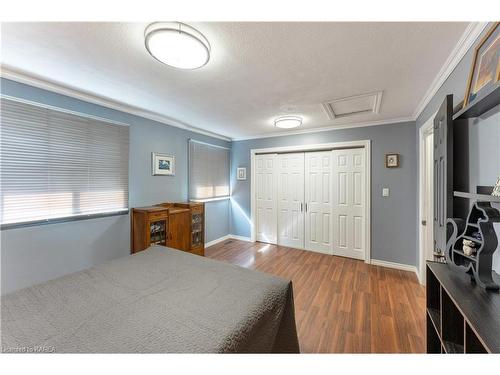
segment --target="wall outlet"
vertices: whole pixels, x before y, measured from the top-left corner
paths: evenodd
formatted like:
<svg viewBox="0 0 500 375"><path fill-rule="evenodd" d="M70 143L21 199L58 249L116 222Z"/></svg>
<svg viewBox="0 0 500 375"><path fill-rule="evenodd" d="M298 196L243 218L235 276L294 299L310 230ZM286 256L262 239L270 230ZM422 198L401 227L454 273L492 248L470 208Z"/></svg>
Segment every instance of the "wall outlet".
<svg viewBox="0 0 500 375"><path fill-rule="evenodd" d="M382 196L384 197L388 197L389 195L389 188L385 187L386 188L383 188L382 192Z"/></svg>

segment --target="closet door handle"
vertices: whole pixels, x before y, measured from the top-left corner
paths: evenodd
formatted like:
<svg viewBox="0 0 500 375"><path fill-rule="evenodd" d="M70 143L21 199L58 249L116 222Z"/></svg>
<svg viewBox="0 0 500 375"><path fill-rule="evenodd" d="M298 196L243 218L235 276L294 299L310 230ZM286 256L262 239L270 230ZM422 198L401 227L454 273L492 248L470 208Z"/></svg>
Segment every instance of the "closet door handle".
<svg viewBox="0 0 500 375"><path fill-rule="evenodd" d="M300 205L300 209L302 213L303 211L303 204L301 201Z"/></svg>
<svg viewBox="0 0 500 375"><path fill-rule="evenodd" d="M305 212L307 213L308 208L308 204L306 202L305 204Z"/></svg>

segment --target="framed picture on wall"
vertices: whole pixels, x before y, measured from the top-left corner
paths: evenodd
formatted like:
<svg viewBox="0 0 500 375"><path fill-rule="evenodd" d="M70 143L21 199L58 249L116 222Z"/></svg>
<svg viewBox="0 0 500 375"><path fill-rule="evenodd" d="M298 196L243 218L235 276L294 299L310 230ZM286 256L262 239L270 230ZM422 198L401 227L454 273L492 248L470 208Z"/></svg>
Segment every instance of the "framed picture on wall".
<svg viewBox="0 0 500 375"><path fill-rule="evenodd" d="M169 155L158 153L152 152L152 176L175 176L175 158L173 155Z"/></svg>
<svg viewBox="0 0 500 375"><path fill-rule="evenodd" d="M500 23L496 22L493 26L483 38L476 47L464 99L464 107L481 97L485 90L500 79Z"/></svg>
<svg viewBox="0 0 500 375"><path fill-rule="evenodd" d="M246 180L246 168L242 167L238 168L237 169L237 180Z"/></svg>
<svg viewBox="0 0 500 375"><path fill-rule="evenodd" d="M386 168L395 168L399 167L399 154L397 153L389 153L385 155L385 164Z"/></svg>

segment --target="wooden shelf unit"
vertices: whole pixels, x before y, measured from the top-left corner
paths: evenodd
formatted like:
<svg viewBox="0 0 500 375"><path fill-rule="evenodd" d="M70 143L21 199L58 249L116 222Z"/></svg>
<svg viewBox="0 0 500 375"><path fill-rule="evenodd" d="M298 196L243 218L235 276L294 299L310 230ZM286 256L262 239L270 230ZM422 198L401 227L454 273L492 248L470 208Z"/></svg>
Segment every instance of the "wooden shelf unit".
<svg viewBox="0 0 500 375"><path fill-rule="evenodd" d="M450 266L446 264L433 262L427 262L427 278L426 282L427 294L427 353L447 353L451 354L464 353L500 353L500 294L488 292L474 283L472 283L469 275L452 270ZM500 279L497 274L495 278Z"/></svg>
<svg viewBox="0 0 500 375"><path fill-rule="evenodd" d="M157 205L171 209L175 208L180 209L189 209L189 223L186 224L188 229L189 243L189 252L199 255L204 256L205 228L205 212L204 203L200 202L190 202L172 203L167 202Z"/></svg>
<svg viewBox="0 0 500 375"><path fill-rule="evenodd" d="M144 250L155 244L169 247L199 255L204 256L204 203L174 203L166 202L157 205L132 209L132 253Z"/></svg>

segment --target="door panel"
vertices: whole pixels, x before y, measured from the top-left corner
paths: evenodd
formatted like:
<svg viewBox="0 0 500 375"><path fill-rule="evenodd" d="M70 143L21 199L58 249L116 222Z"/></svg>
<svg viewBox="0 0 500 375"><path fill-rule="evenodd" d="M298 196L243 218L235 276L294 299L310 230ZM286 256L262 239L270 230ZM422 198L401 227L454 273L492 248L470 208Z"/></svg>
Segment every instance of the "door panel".
<svg viewBox="0 0 500 375"><path fill-rule="evenodd" d="M281 154L277 156L278 172L278 221L278 244L301 249L304 247L304 216L303 212L304 208L304 153L292 153L288 154Z"/></svg>
<svg viewBox="0 0 500 375"><path fill-rule="evenodd" d="M332 205L332 154L330 150L325 152L311 152L305 153L305 221L306 225L305 238L305 249L311 250L328 254L332 254L331 227Z"/></svg>
<svg viewBox="0 0 500 375"><path fill-rule="evenodd" d="M190 233L189 229L191 226L190 212L188 211L169 215L168 222L168 229L167 246L173 248L185 251L190 251Z"/></svg>
<svg viewBox="0 0 500 375"><path fill-rule="evenodd" d="M277 213L276 190L276 154L266 154L262 155L256 155L256 170L255 174L256 182L256 238L259 241L275 244L277 243Z"/></svg>
<svg viewBox="0 0 500 375"><path fill-rule="evenodd" d="M335 150L332 152L333 162L333 254L343 256L359 259L365 259L365 203L365 180L366 176L365 165L365 149L362 148L358 149L353 149Z"/></svg>
<svg viewBox="0 0 500 375"><path fill-rule="evenodd" d="M434 145L434 202L434 250L440 251L444 254L446 246L446 219L453 216L453 133L452 118L453 96L448 94L441 105L434 119L434 135L433 139Z"/></svg>

